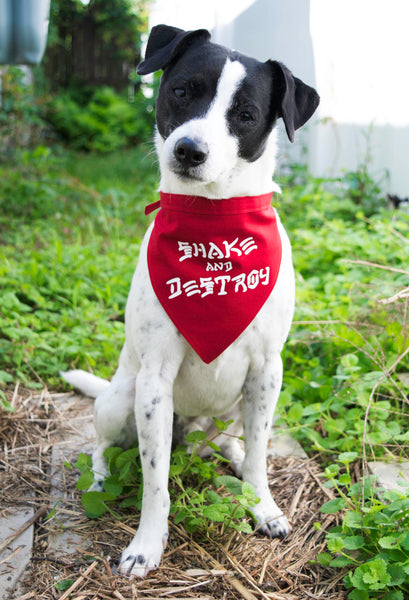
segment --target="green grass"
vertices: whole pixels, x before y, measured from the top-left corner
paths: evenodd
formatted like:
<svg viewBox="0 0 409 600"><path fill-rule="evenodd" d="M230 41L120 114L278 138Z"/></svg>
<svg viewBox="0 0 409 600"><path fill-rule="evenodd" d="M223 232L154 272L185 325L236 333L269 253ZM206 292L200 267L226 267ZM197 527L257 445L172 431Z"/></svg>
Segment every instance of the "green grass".
<svg viewBox="0 0 409 600"><path fill-rule="evenodd" d="M73 366L93 369L107 376L112 374L123 339L123 318L126 299L138 255L140 242L147 223L144 213L144 206L155 199L156 176L151 158L144 147L111 156L111 163L104 157L62 154L56 157L48 150L39 148L36 152L19 154L14 161L0 166L0 285L2 296L0 319L0 382L12 382L16 377L27 385L35 384L61 387L59 370ZM117 177L115 186L108 186L110 168L125 163L133 168Z"/></svg>
<svg viewBox="0 0 409 600"><path fill-rule="evenodd" d="M334 488L336 499L323 507L323 512L342 511L341 526L327 533L328 551L318 558L322 564L346 569L345 583L351 600L403 600L409 585L408 492L403 490L378 499L370 481L352 483L350 463L376 457L409 459L408 398L403 376L409 372L408 299L383 302L409 285L409 217L402 212L385 210L378 184L371 179L365 166L337 181L316 179L296 165L280 182L285 193L274 199L292 241L297 283L297 304L294 324L284 351L284 382L279 404L281 419L309 453L321 459L329 485ZM157 198L158 173L151 147L144 146L107 155L79 154L41 148L31 152L18 152L0 165L0 404L7 408L4 389L18 380L27 385L63 389L59 371L74 367L88 369L107 378L114 372L124 335L124 309L142 238L148 223L143 207ZM184 520L199 519L206 512L220 519L224 503L212 495L207 509L207 492L201 490L194 513L188 508L179 507ZM204 472L208 465L198 462L197 468ZM93 499L104 508L103 497ZM182 480L173 484L184 489Z"/></svg>
<svg viewBox="0 0 409 600"><path fill-rule="evenodd" d="M70 175L78 179L84 184L92 187L102 193L112 190L120 190L129 194L135 194L135 187L147 177L150 185L157 185L159 178L156 156L154 152L154 142L144 144L134 149L129 148L110 154L95 154L91 153L79 155L75 153L68 154L65 158L64 164L65 168ZM140 201L143 205L143 197Z"/></svg>

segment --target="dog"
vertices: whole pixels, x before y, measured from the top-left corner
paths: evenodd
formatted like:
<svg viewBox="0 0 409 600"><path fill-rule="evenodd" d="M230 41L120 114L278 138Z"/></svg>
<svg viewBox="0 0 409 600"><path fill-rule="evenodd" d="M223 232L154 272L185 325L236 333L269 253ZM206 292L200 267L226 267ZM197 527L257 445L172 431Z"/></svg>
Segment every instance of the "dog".
<svg viewBox="0 0 409 600"><path fill-rule="evenodd" d="M63 374L66 380L88 395L96 396L94 420L98 442L93 457L94 489L101 489L108 470L102 453L111 445L127 448L138 438L143 474L143 497L139 528L131 544L123 551L119 566L122 574L143 577L158 566L167 543L169 510L168 477L172 440L182 439L190 431L215 429L212 417L234 422L214 440L238 476L253 485L260 501L253 509L256 530L269 537L286 537L291 527L269 492L266 469L266 450L275 407L281 387L283 366L280 354L291 327L296 292L289 239L271 203L271 193L280 189L272 180L275 164L277 119L282 118L289 141L294 141L294 134L312 115L320 102L317 92L297 78L284 65L276 61L261 62L212 42L208 30L185 31L161 24L151 30L144 60L137 69L142 76L163 70L156 106L156 146L160 167L161 210L145 235L127 303L125 319L126 339L112 383L78 370ZM203 235L220 228L224 242L188 242L174 237L177 265L193 265L193 259L206 257L206 276L185 280L167 275L163 304L152 273L163 268L167 259L159 244L151 248L159 217L175 202L187 203L193 209L187 229L198 226ZM276 267L264 266L264 250L260 255L261 263L250 272L233 276L233 260L240 255L246 260L257 254L257 246L270 239L256 241L252 234L243 239L235 231L236 215L218 213L219 207L241 206L242 199L250 207L254 197L261 198L275 228L273 253L280 255ZM198 306L208 298L225 299L234 294L234 303L215 308L217 319ZM177 297L185 301L176 317L170 313ZM240 330L235 330L235 310L242 311ZM171 228L183 217L183 210L174 213ZM190 298L196 299L199 313L189 308ZM194 334L182 329L190 318ZM256 292L265 294L254 310ZM244 451L237 438L244 434ZM222 227L231 227L224 235Z"/></svg>

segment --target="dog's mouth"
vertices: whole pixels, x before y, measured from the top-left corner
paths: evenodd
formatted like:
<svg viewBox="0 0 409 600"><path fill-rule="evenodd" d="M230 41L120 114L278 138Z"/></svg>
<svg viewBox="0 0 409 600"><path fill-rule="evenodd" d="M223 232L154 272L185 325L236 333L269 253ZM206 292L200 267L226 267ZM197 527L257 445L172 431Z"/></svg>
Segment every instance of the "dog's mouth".
<svg viewBox="0 0 409 600"><path fill-rule="evenodd" d="M204 182L204 178L195 170L190 170L182 169L179 167L174 167L176 168L172 168L173 173L179 178L184 181Z"/></svg>
<svg viewBox="0 0 409 600"><path fill-rule="evenodd" d="M190 166L190 167L182 165L177 160L172 160L169 166L172 172L179 178L184 181L204 182L205 180L203 176L203 168L197 166L195 167Z"/></svg>

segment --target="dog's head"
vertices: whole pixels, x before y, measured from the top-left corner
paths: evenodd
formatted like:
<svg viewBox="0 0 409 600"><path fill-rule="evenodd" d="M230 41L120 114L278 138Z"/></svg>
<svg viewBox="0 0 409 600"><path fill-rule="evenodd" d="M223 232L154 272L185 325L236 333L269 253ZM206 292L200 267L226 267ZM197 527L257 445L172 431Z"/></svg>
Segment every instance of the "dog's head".
<svg viewBox="0 0 409 600"><path fill-rule="evenodd" d="M282 117L289 140L294 141L294 132L310 118L318 106L319 97L315 90L297 78L281 63L269 60L264 63L211 42L208 30L187 31L163 25L152 28L144 61L138 66L138 73L142 75L163 70L156 108L157 134L157 148L161 164L162 177L161 190L177 193L194 193L211 197L253 194L271 191L275 146L272 131L278 118Z"/></svg>

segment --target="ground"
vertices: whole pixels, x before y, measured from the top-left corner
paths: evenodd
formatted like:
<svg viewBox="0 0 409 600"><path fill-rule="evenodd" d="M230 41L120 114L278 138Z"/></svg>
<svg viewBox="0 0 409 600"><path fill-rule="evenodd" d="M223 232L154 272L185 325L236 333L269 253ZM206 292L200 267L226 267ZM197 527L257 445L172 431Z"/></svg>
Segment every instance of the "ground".
<svg viewBox="0 0 409 600"><path fill-rule="evenodd" d="M120 520L108 513L98 520L90 520L85 516L75 484L79 472L65 468L64 462L74 463L79 451L89 452L93 434L91 423L92 401L70 394L50 394L46 389L36 393L16 388L8 393L15 412L3 413L0 427L2 483L0 493L0 540L10 535L10 519L17 509L23 509L22 523L44 505L50 518L37 520L32 529L33 539L18 537L10 542L0 555L0 583L5 598L25 600L36 599L110 599L163 598L228 599L232 598L286 600L314 598L339 599L346 597L342 582L342 572L324 568L315 562L316 555L325 549L325 531L335 524L336 515L320 515L319 508L332 494L323 487L319 464L312 459L293 456L270 458L268 469L270 486L277 501L289 518L293 528L292 533L284 540L270 540L259 536L220 531L213 536L203 539L188 534L170 518L170 540L160 568L143 580L129 580L116 575L116 565L123 547L128 544L138 524L138 515L132 510L121 511ZM27 562L14 590L9 589L18 568L17 559L25 554ZM314 526L317 521L321 521L321 529Z"/></svg>

